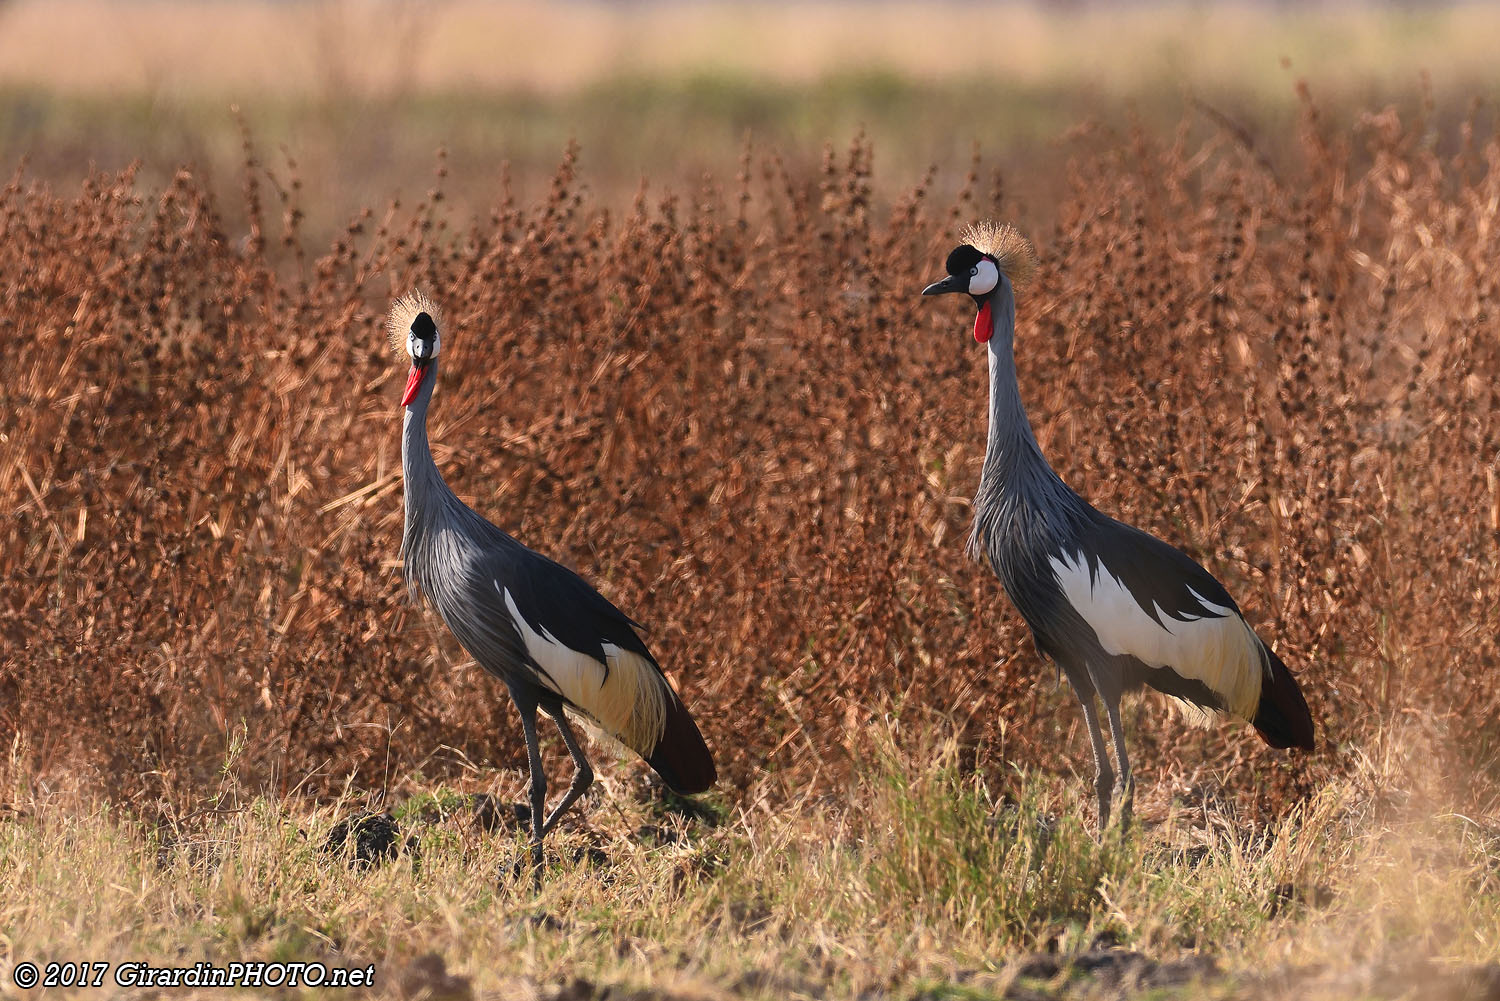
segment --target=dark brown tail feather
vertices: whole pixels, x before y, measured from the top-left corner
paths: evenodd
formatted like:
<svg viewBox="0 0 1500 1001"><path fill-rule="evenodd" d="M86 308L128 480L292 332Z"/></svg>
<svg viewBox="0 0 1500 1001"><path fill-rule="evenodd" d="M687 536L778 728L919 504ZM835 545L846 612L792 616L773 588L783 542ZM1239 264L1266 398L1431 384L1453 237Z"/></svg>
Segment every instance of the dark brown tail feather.
<svg viewBox="0 0 1500 1001"><path fill-rule="evenodd" d="M683 795L700 793L712 786L716 780L716 771L712 756L696 724L681 701L673 695L668 698L667 718L663 734L650 754L645 756L647 761L673 791Z"/></svg>
<svg viewBox="0 0 1500 1001"><path fill-rule="evenodd" d="M1307 704L1296 681L1289 670L1276 654L1262 644L1271 672L1270 680L1263 684L1259 705L1252 723L1268 745L1280 749L1295 747L1311 751L1315 748L1314 726Z"/></svg>

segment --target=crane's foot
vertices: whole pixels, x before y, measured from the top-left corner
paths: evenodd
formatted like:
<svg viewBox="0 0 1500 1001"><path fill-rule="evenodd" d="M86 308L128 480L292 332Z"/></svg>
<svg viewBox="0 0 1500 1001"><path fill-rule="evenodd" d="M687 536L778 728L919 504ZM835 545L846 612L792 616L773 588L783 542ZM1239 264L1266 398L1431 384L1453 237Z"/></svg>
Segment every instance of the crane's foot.
<svg viewBox="0 0 1500 1001"><path fill-rule="evenodd" d="M1132 776L1124 775L1115 785L1113 791L1113 799L1120 804L1116 822L1120 828L1122 834L1128 832L1133 820L1133 803L1135 784Z"/></svg>
<svg viewBox="0 0 1500 1001"><path fill-rule="evenodd" d="M506 863L502 863L497 869L497 887L503 888L520 880L530 871L533 879L535 889L539 892L542 886L542 876L545 863L541 845L533 844ZM553 862L571 863L576 866L586 867L605 874L605 878L613 879L607 872L613 867L612 857L598 846L589 844L561 848L562 854L553 853L551 857Z"/></svg>
<svg viewBox="0 0 1500 1001"><path fill-rule="evenodd" d="M529 869L532 879L534 890L538 892L542 890L544 858L543 848L540 842L533 842L526 850L515 857L508 863L501 863L497 872L497 885L502 889L508 884L521 880Z"/></svg>
<svg viewBox="0 0 1500 1001"><path fill-rule="evenodd" d="M530 846L531 864L535 892L540 893L542 888L542 876L544 861L544 854L542 842L538 840Z"/></svg>
<svg viewBox="0 0 1500 1001"><path fill-rule="evenodd" d="M1111 810L1111 802L1114 776L1108 769L1102 769L1097 773L1095 786L1098 805L1098 828L1101 839L1108 828Z"/></svg>

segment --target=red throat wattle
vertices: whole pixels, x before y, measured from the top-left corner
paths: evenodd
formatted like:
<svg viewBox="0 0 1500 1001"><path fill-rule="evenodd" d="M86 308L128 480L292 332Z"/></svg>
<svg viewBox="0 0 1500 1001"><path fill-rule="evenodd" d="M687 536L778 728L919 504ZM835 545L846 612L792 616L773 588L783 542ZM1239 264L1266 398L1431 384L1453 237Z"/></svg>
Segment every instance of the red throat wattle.
<svg viewBox="0 0 1500 1001"><path fill-rule="evenodd" d="M987 299L981 307L975 321L974 332L975 341L982 344L991 339L993 332L991 302Z"/></svg>
<svg viewBox="0 0 1500 1001"><path fill-rule="evenodd" d="M401 406L408 406L415 397L420 387L424 371L413 363L411 367L406 387L401 400Z"/></svg>

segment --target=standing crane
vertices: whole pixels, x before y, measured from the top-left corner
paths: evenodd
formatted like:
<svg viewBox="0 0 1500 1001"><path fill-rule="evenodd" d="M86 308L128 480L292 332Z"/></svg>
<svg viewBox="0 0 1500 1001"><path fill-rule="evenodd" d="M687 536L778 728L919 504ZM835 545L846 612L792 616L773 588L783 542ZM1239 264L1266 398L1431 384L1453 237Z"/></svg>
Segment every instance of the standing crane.
<svg viewBox="0 0 1500 1001"><path fill-rule="evenodd" d="M478 665L505 683L520 715L528 758L534 876L539 884L543 839L562 815L589 787L595 777L569 722L568 715L641 755L675 792L695 795L716 781L714 761L694 721L637 632L641 627L572 571L522 545L460 501L443 480L431 455L426 418L435 386L441 342L438 309L418 291L393 303L386 324L393 341L403 344L412 362L401 404L404 410L402 449L405 520L401 550L406 580L413 599L422 594ZM544 821L547 784L539 749L536 720L539 708L553 719L576 768L569 788Z"/></svg>
<svg viewBox="0 0 1500 1001"><path fill-rule="evenodd" d="M1015 286L1027 280L1037 265L1033 247L1011 226L985 223L967 228L946 261L947 277L924 288L923 295L967 293L978 308L973 337L988 348L990 381L988 438L969 546L970 556L987 560L1032 633L1038 650L1056 662L1079 697L1094 756L1100 829L1107 827L1112 798L1121 801L1121 824L1129 824L1134 788L1119 709L1122 694L1145 686L1164 694L1192 722L1205 727L1225 714L1250 721L1270 747L1314 749L1314 727L1305 699L1288 668L1248 625L1234 601L1217 580L1180 549L1098 512L1061 480L1042 455L1020 397L1014 358ZM1095 703L1096 696L1104 705L1118 766L1118 777L1111 772Z"/></svg>

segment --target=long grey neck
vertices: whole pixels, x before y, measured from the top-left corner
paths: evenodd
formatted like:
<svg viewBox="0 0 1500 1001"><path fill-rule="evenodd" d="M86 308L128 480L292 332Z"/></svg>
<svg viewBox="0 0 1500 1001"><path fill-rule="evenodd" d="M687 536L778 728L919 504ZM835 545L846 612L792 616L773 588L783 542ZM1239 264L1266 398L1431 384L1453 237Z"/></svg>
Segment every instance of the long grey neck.
<svg viewBox="0 0 1500 1001"><path fill-rule="evenodd" d="M427 415L436 380L437 362L432 362L425 370L417 395L405 410L402 443L404 514L402 553L407 569L407 578L411 580L411 554L427 525L451 493L440 475L431 453L427 429Z"/></svg>
<svg viewBox="0 0 1500 1001"><path fill-rule="evenodd" d="M990 379L990 414L986 455L974 504L975 520L969 543L969 554L979 559L987 554L997 572L1010 564L1003 554L1020 547L1025 551L1049 550L1065 539L1078 519L1087 516L1088 506L1061 481L1042 455L1021 400L1014 359L1015 305L1009 278L1002 277L991 299L992 334L988 344Z"/></svg>
<svg viewBox="0 0 1500 1001"><path fill-rule="evenodd" d="M992 335L988 343L988 355L990 378L990 415L983 481L1009 484L1021 472L1046 472L1055 478L1036 441L1020 395L1014 357L1015 303L1009 278L1003 277L991 297Z"/></svg>

